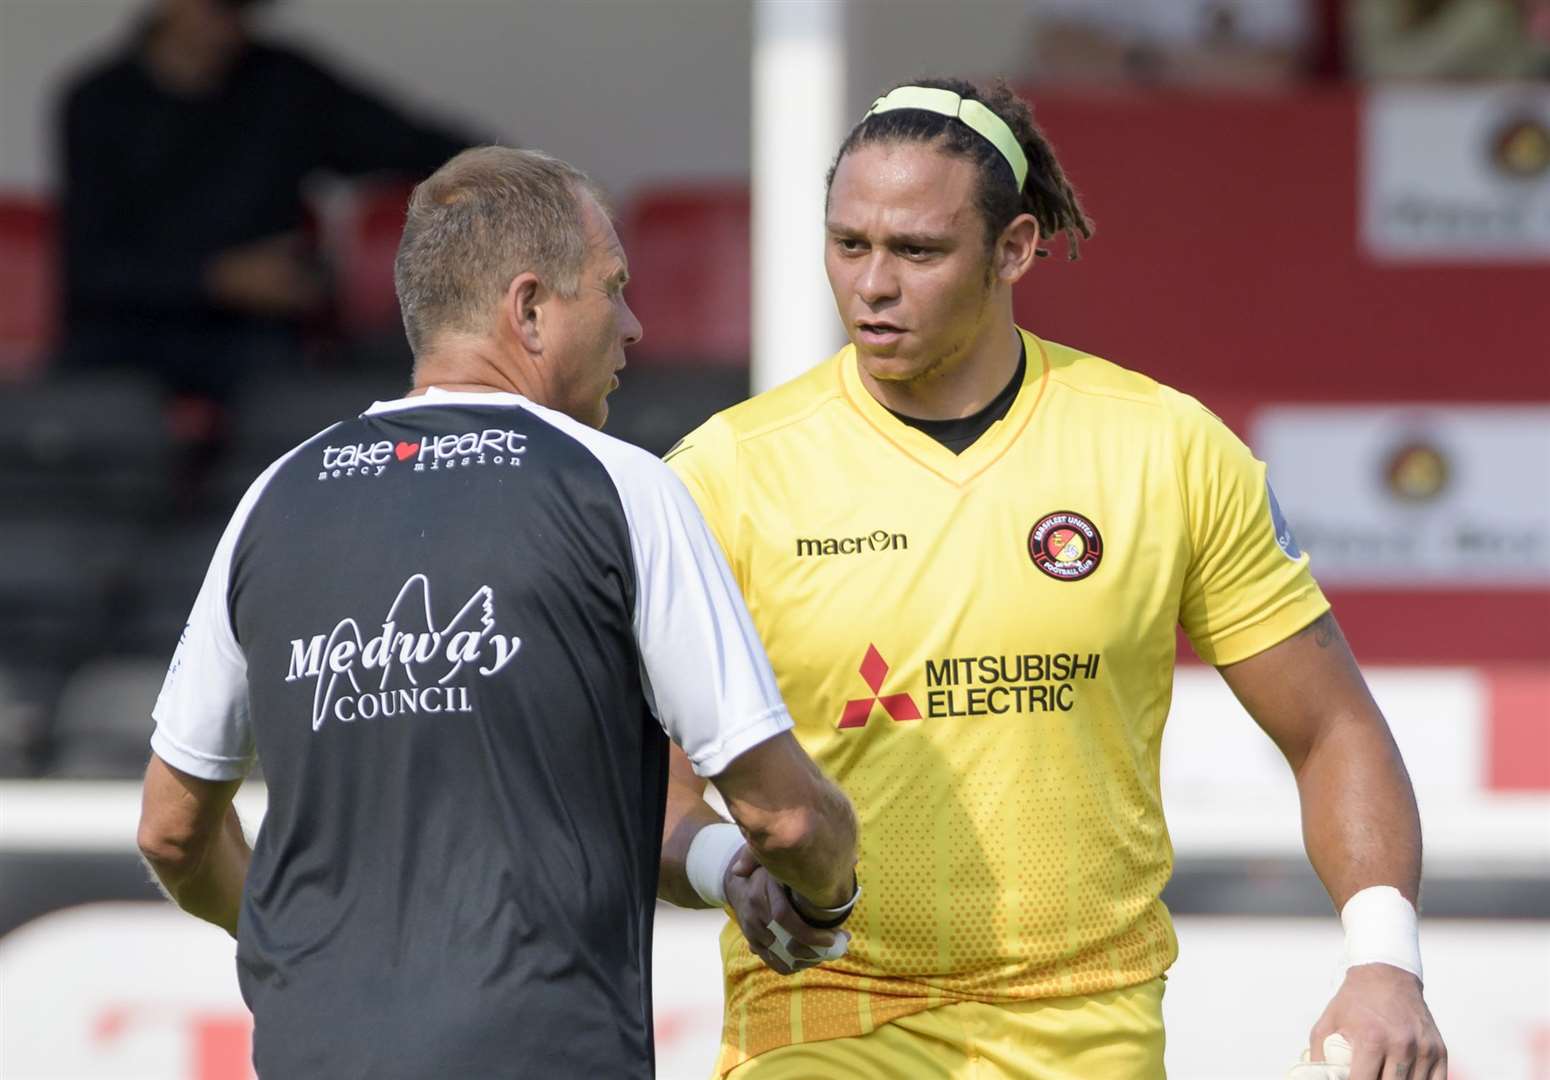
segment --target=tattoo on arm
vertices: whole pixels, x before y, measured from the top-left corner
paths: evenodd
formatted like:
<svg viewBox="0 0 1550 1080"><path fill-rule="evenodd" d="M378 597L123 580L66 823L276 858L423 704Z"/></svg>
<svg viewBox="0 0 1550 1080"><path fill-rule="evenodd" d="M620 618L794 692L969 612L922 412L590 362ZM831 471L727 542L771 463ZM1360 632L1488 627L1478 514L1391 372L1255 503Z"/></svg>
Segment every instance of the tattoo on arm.
<svg viewBox="0 0 1550 1080"><path fill-rule="evenodd" d="M1332 612L1327 612L1297 634L1298 638L1312 634L1316 643L1320 648L1327 648L1335 641L1338 631L1337 626Z"/></svg>

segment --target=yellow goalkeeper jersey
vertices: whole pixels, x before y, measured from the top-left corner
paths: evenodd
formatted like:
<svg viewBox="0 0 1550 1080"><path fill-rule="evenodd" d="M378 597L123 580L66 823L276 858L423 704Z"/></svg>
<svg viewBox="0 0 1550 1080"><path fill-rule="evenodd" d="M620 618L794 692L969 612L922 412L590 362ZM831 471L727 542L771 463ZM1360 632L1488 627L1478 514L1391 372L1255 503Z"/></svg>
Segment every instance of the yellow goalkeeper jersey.
<svg viewBox="0 0 1550 1080"><path fill-rule="evenodd" d="M713 417L668 453L723 546L766 646L801 743L850 796L859 815L862 898L847 927L854 937L846 958L786 979L765 970L730 922L722 937L727 999L721 1071L782 1044L862 1034L897 1017L953 1001L1001 1002L1090 994L1154 979L1176 958L1176 939L1160 893L1172 870L1172 851L1161 808L1158 767L1180 624L1203 660L1224 665L1253 655L1299 631L1328 608L1270 494L1263 464L1197 401L1140 375L1024 332L1027 371L1010 411L959 456L885 410L863 387L850 346L800 378Z"/></svg>

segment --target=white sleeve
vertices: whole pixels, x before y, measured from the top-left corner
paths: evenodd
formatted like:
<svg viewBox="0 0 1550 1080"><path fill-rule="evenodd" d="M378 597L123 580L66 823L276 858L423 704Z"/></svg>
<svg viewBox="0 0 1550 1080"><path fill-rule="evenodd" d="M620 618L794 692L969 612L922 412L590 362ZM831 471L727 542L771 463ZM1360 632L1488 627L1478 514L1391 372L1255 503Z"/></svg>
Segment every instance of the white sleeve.
<svg viewBox="0 0 1550 1080"><path fill-rule="evenodd" d="M152 714L156 726L151 738L151 749L166 763L190 775L214 781L242 778L250 768L255 750L248 709L247 665L231 624L229 607L230 573L237 540L260 494L290 453L267 468L246 492L221 537L175 651Z"/></svg>
<svg viewBox="0 0 1550 1080"><path fill-rule="evenodd" d="M647 702L668 736L683 749L699 776L712 777L722 772L738 755L794 726L747 607L719 546L687 488L665 463L648 453L547 408L527 403L527 407L582 443L605 467L624 507L636 573L634 626Z"/></svg>
<svg viewBox="0 0 1550 1080"><path fill-rule="evenodd" d="M159 757L181 771L208 780L228 780L245 776L254 751L248 717L246 666L230 625L227 602L233 533L229 526L215 553L178 644L152 713L156 724L150 746Z"/></svg>
<svg viewBox="0 0 1550 1080"><path fill-rule="evenodd" d="M699 776L715 776L746 750L792 727L792 722L743 598L719 546L686 488L671 470L648 455L652 476L640 476L621 492L629 524L637 574L635 625L648 701L668 735L683 748Z"/></svg>
<svg viewBox="0 0 1550 1080"><path fill-rule="evenodd" d="M604 464L624 505L636 573L634 625L647 701L667 734L682 748L699 776L715 776L751 747L792 728L792 722L745 603L718 544L683 482L662 461L638 448L571 424L565 424Z"/></svg>

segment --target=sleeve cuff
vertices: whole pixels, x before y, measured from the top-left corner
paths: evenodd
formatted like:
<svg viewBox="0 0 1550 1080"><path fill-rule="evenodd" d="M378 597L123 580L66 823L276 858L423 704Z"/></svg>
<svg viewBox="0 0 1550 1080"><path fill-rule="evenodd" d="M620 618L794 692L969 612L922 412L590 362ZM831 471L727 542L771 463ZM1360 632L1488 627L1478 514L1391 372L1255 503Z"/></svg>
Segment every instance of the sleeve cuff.
<svg viewBox="0 0 1550 1080"><path fill-rule="evenodd" d="M710 778L724 771L736 758L755 746L792 728L793 722L786 707L782 706L764 713L726 737L718 744L689 758L697 776Z"/></svg>
<svg viewBox="0 0 1550 1080"><path fill-rule="evenodd" d="M1202 661L1220 667L1247 659L1286 640L1309 625L1316 619L1330 610L1331 605L1315 583L1298 591L1270 611L1252 622L1204 641L1191 641Z"/></svg>
<svg viewBox="0 0 1550 1080"><path fill-rule="evenodd" d="M205 754L179 744L159 725L153 732L150 742L152 751L165 762L178 770L201 779L212 781L226 781L245 777L252 763L252 755L234 758Z"/></svg>

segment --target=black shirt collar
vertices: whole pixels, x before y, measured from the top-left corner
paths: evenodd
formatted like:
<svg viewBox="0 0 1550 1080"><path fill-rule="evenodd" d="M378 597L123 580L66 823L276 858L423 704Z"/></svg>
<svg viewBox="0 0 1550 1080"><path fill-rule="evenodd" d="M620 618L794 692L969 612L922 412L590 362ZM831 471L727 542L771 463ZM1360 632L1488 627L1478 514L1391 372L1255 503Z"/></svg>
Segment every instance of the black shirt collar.
<svg viewBox="0 0 1550 1080"><path fill-rule="evenodd" d="M1026 367L1026 345L1019 334L1020 354L1016 371L1008 383L984 408L967 417L942 420L914 418L890 409L889 412L902 422L923 432L956 454L961 454L978 440L995 423L1005 417L1015 400L1025 377Z"/></svg>

